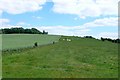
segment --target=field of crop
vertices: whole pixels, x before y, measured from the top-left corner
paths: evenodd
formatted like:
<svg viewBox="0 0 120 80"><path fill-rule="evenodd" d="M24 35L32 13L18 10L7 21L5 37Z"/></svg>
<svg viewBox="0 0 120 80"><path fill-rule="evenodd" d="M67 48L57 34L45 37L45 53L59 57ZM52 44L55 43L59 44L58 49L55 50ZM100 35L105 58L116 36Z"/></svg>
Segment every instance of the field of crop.
<svg viewBox="0 0 120 80"><path fill-rule="evenodd" d="M23 34L25 35L21 34L3 34L2 37L2 49L4 50L8 49L12 49L23 48L30 47L34 46L34 43L37 42L39 46L40 45L41 45L53 43L53 41L58 41L60 37L61 36L47 35L33 34Z"/></svg>
<svg viewBox="0 0 120 80"><path fill-rule="evenodd" d="M99 40L82 38L74 37L61 36L60 41L54 44L43 46L38 47L27 50L21 51L22 52L17 52L17 51L11 54L4 54L3 52L3 69L3 78L117 78L118 76L118 46L117 44L105 41L104 42ZM66 38L72 39L71 40L71 41L62 40ZM29 40L33 40L25 38L24 40L26 39L28 40L24 42L26 43ZM21 38L19 37L18 37L19 39Z"/></svg>

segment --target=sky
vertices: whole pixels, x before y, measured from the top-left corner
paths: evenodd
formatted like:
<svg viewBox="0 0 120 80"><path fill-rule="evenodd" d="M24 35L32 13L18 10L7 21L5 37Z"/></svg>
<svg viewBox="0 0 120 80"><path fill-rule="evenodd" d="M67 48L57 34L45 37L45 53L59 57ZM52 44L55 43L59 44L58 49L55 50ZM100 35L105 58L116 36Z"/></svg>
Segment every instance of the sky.
<svg viewBox="0 0 120 80"><path fill-rule="evenodd" d="M0 28L22 27L25 28L36 28L41 31L46 30L44 31L48 31L49 34L63 35L74 36L92 36L96 38L104 37L109 38L114 38L112 39L118 38L118 4L119 0L0 0L0 20L1 26Z"/></svg>

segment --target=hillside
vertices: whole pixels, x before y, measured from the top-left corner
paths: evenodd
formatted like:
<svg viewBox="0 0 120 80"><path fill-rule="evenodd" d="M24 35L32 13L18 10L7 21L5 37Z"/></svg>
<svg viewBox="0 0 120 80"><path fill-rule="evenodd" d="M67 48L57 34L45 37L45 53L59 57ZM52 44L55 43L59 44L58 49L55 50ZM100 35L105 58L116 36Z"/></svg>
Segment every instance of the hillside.
<svg viewBox="0 0 120 80"><path fill-rule="evenodd" d="M86 38L72 37L62 36L60 39L60 41L54 44L43 46L38 47L30 49L25 50L20 52L17 52L17 51L11 54L4 54L3 52L3 78L46 78L117 78L118 76L118 45L115 43L104 41L104 42L99 40ZM70 41L65 40L67 39L70 39Z"/></svg>
<svg viewBox="0 0 120 80"><path fill-rule="evenodd" d="M12 49L17 49L22 48L33 47L35 42L39 43L38 44L38 45L42 45L49 44L53 43L53 41L57 42L59 40L60 36L53 35L49 35L35 34L2 34L2 44L3 44L2 48L3 50Z"/></svg>

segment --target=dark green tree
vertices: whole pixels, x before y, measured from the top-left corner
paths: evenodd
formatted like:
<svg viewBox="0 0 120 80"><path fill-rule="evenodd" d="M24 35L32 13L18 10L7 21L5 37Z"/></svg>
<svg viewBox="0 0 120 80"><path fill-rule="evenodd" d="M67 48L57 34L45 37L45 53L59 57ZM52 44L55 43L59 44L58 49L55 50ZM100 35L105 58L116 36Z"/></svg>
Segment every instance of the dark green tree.
<svg viewBox="0 0 120 80"><path fill-rule="evenodd" d="M27 29L25 29L21 27L19 28L7 28L1 29L1 33L6 34L22 34L20 33L24 34L22 33L29 34L42 34L42 32L41 32L35 28Z"/></svg>

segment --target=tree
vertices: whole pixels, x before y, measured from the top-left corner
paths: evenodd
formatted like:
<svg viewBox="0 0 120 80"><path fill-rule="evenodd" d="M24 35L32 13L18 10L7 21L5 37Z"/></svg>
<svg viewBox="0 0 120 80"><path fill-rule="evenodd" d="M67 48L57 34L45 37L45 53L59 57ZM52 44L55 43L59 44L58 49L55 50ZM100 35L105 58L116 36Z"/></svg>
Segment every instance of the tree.
<svg viewBox="0 0 120 80"><path fill-rule="evenodd" d="M0 34L2 34L2 29L0 29Z"/></svg>
<svg viewBox="0 0 120 80"><path fill-rule="evenodd" d="M101 37L101 40L104 41L104 38Z"/></svg>
<svg viewBox="0 0 120 80"><path fill-rule="evenodd" d="M41 32L35 28L33 28L31 30L33 35L34 34L41 34L43 32Z"/></svg>
<svg viewBox="0 0 120 80"><path fill-rule="evenodd" d="M48 34L48 33L47 31L46 33L44 29L42 34Z"/></svg>
<svg viewBox="0 0 120 80"><path fill-rule="evenodd" d="M25 29L21 27L19 28L7 28L1 29L1 32L4 34L18 34L22 33L29 34L42 34L42 32L41 32L35 28L27 29Z"/></svg>

